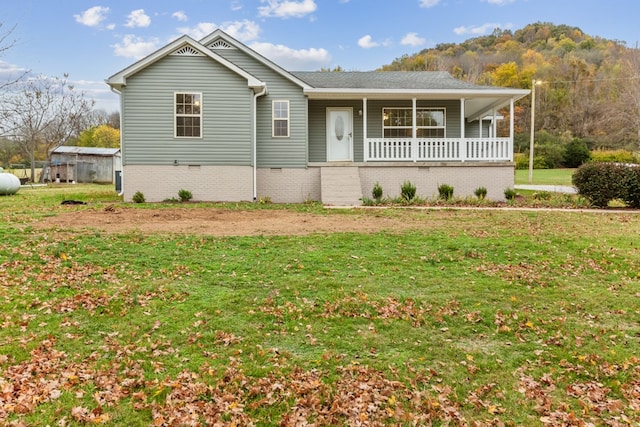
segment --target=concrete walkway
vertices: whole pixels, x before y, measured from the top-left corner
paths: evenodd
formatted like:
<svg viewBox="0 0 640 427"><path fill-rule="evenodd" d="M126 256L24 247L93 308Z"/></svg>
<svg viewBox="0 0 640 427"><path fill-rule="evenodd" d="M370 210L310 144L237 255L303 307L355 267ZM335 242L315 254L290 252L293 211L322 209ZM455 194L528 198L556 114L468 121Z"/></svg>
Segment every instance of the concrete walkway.
<svg viewBox="0 0 640 427"><path fill-rule="evenodd" d="M577 190L572 186L556 185L514 185L515 189L539 191L543 191L559 193L573 194L577 194Z"/></svg>

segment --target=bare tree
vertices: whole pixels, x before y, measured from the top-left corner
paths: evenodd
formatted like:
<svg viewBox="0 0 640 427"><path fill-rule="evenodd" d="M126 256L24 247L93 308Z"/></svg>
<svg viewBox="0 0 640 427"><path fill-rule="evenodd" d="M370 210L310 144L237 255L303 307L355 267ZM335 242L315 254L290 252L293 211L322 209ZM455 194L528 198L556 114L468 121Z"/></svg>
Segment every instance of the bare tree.
<svg viewBox="0 0 640 427"><path fill-rule="evenodd" d="M4 24L0 21L0 57L4 56L4 53L13 47L15 43L15 40L11 39L12 34L15 29L15 26L5 31L3 29ZM8 76L6 80L0 80L0 93L4 92L7 89L12 85L16 83L28 74L29 70L22 70L17 73L9 76Z"/></svg>
<svg viewBox="0 0 640 427"><path fill-rule="evenodd" d="M0 131L17 143L25 156L30 161L31 169L31 180L35 181L35 159L46 159L54 148L64 144L70 139L86 128L94 105L94 101L85 99L84 93L76 91L68 81L68 74L61 78L55 77L40 76L19 82L4 98L3 103L4 107L0 117Z"/></svg>

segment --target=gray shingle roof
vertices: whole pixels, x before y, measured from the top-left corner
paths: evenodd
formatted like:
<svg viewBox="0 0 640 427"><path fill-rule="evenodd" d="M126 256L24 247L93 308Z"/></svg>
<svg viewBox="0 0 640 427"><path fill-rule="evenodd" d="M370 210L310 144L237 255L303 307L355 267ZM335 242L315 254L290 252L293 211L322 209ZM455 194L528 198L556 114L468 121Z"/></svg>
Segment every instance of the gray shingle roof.
<svg viewBox="0 0 640 427"><path fill-rule="evenodd" d="M369 71L371 72L290 72L296 77L314 88L357 89L427 89L442 90L453 89L457 90L474 89L497 89L493 87L476 85L453 78L447 71L424 72Z"/></svg>

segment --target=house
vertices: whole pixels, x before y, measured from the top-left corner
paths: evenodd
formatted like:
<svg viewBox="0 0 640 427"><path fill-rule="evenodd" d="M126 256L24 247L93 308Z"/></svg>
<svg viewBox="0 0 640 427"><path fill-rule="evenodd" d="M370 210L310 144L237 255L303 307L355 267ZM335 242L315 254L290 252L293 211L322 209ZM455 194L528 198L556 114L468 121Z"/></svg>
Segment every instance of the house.
<svg viewBox="0 0 640 427"><path fill-rule="evenodd" d="M131 200L134 193L141 191L148 202L175 198L180 189L191 190L195 200L238 201L268 198L275 202L300 202L317 199L328 205L357 205L362 197L369 197L376 182L381 183L386 195L398 196L402 182L408 180L415 184L419 195L429 197L437 193L438 184L454 185L456 195L471 195L480 185L488 188L488 198L504 199L503 190L514 185L513 140L513 102L529 94L528 90L478 86L455 79L445 72L292 72L284 69L219 29L199 41L183 36L107 79L108 85L120 95L122 119L121 129L123 166L122 183L125 200ZM509 136L497 136L497 110L510 107Z"/></svg>
<svg viewBox="0 0 640 427"><path fill-rule="evenodd" d="M63 182L71 182L111 184L115 182L116 173L121 170L121 150L117 148L85 147L70 146L60 146L51 151L50 156L50 165L47 171L45 171L45 180Z"/></svg>

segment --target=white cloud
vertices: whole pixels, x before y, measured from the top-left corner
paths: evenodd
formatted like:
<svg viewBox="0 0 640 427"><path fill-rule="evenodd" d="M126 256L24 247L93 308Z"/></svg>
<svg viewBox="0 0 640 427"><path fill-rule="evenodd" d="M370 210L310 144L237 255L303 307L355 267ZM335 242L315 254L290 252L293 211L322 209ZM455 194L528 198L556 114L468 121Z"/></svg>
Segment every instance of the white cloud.
<svg viewBox="0 0 640 427"><path fill-rule="evenodd" d="M187 34L197 40L202 39L218 28L221 29L231 36L241 41L245 42L255 40L258 38L261 29L259 25L253 21L247 20L241 21L232 21L226 22L219 26L211 22L202 22L197 24L193 27L181 27L177 30L182 34Z"/></svg>
<svg viewBox="0 0 640 427"><path fill-rule="evenodd" d="M420 0L419 3L420 7L425 8L429 8L434 7L440 3L440 0Z"/></svg>
<svg viewBox="0 0 640 427"><path fill-rule="evenodd" d="M277 44L255 42L257 43L252 43L250 47L264 56L286 69L299 71L310 70L316 70L320 68L329 66L332 60L331 56L327 50L323 48L313 48L296 50L283 45Z"/></svg>
<svg viewBox="0 0 640 427"><path fill-rule="evenodd" d="M237 11L242 9L243 7L241 1L237 0L233 0L230 7L232 11Z"/></svg>
<svg viewBox="0 0 640 427"><path fill-rule="evenodd" d="M358 40L358 45L363 48L367 49L371 48L376 47L380 44L377 43L372 41L372 37L369 35L365 35Z"/></svg>
<svg viewBox="0 0 640 427"><path fill-rule="evenodd" d="M152 38L147 40L134 35L128 34L123 36L121 44L120 42L110 46L114 48L114 54L117 56L139 59L156 50L159 46L159 40L156 38Z"/></svg>
<svg viewBox="0 0 640 427"><path fill-rule="evenodd" d="M258 7L259 16L266 17L288 18L293 17L300 18L316 11L317 7L314 0L303 0L299 1L285 0L261 0L261 3L267 3L267 6Z"/></svg>
<svg viewBox="0 0 640 427"><path fill-rule="evenodd" d="M412 32L408 33L402 38L401 43L403 45L414 46L418 46L422 45L426 43L426 39L418 36L419 35L415 32Z"/></svg>
<svg viewBox="0 0 640 427"><path fill-rule="evenodd" d="M102 21L106 19L107 15L110 11L109 7L95 6L86 10L80 14L73 15L76 21L81 24L86 26L93 27L99 26Z"/></svg>
<svg viewBox="0 0 640 427"><path fill-rule="evenodd" d="M149 16L145 14L144 9L138 9L133 11L128 15L128 19L126 25L124 26L132 28L137 27L147 27L151 24L151 20Z"/></svg>
<svg viewBox="0 0 640 427"><path fill-rule="evenodd" d="M486 23L479 26L460 26L453 29L454 33L458 35L472 35L476 36L483 35L493 32L493 30L497 28L501 28L500 24L492 23Z"/></svg>
<svg viewBox="0 0 640 427"><path fill-rule="evenodd" d="M184 11L177 11L172 14L172 17L177 19L177 20L181 22L185 22L189 19L188 18Z"/></svg>
<svg viewBox="0 0 640 427"><path fill-rule="evenodd" d="M246 20L241 21L236 21L223 23L220 28L231 36L241 41L245 42L255 40L258 38L260 31L260 26L256 23L252 21Z"/></svg>

